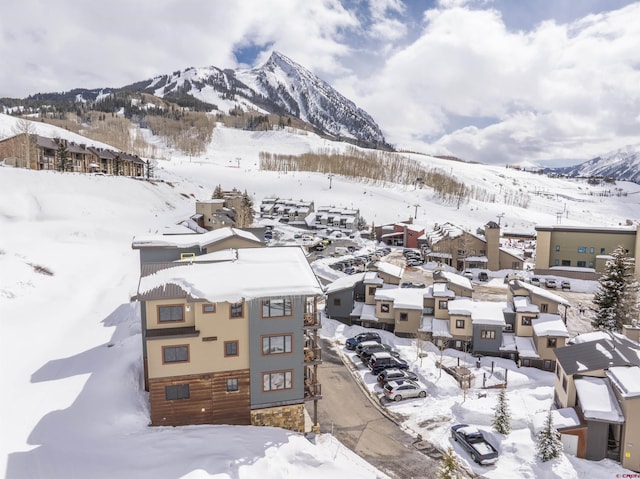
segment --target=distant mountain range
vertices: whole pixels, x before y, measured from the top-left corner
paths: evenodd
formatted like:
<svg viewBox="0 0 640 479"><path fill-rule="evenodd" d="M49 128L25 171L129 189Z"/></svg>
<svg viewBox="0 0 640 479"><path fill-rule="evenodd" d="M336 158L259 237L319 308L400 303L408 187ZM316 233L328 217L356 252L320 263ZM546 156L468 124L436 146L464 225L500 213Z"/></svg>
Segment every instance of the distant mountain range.
<svg viewBox="0 0 640 479"><path fill-rule="evenodd" d="M640 145L634 145L613 151L580 164L568 167L554 168L545 169L545 171L576 177L603 177L634 182L640 184Z"/></svg>
<svg viewBox="0 0 640 479"><path fill-rule="evenodd" d="M68 92L39 94L33 95L24 100L0 99L0 111L7 113L18 107L36 111L44 104L52 105L64 111L74 111L68 105L91 105L117 95L141 93L147 93L174 103L202 111L215 110L228 114L238 109L262 114L289 115L308 123L318 134L337 140L350 141L363 146L390 149L378 125L371 116L314 74L280 53L274 51L268 61L260 67L248 70L221 69L217 67L190 68L135 83L121 88L87 89L76 89Z"/></svg>

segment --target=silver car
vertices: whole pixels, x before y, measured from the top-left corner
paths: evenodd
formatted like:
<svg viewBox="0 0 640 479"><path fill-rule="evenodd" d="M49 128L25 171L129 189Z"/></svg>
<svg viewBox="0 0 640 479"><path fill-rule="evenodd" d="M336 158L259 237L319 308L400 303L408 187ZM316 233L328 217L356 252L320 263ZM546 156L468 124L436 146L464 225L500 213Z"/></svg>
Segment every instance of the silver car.
<svg viewBox="0 0 640 479"><path fill-rule="evenodd" d="M426 397L427 393L426 387L414 381L408 380L396 380L387 382L383 388L385 396L388 400L399 401L405 398L409 398L418 397L422 398Z"/></svg>

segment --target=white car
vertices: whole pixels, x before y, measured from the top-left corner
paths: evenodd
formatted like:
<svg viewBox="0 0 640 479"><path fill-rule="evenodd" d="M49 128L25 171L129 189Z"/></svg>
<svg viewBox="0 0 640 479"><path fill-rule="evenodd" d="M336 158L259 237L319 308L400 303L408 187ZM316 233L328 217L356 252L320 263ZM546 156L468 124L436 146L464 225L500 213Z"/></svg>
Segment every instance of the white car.
<svg viewBox="0 0 640 479"><path fill-rule="evenodd" d="M405 398L419 397L422 398L426 397L427 393L427 388L417 382L409 380L396 380L392 381L388 381L383 388L385 396L388 400L399 401Z"/></svg>
<svg viewBox="0 0 640 479"><path fill-rule="evenodd" d="M546 279L545 284L546 287L548 288L555 289L557 285L555 279Z"/></svg>

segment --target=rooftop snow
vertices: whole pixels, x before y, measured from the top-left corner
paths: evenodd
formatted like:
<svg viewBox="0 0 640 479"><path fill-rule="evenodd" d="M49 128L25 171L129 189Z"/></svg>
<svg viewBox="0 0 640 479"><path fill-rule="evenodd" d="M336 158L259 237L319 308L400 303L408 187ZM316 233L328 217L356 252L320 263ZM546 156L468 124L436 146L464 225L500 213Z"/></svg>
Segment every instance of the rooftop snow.
<svg viewBox="0 0 640 479"><path fill-rule="evenodd" d="M498 325L505 326L504 311L507 302L474 301L468 298L454 300L448 302L448 308L449 314L458 314L471 316L473 324Z"/></svg>
<svg viewBox="0 0 640 479"><path fill-rule="evenodd" d="M516 348L519 353L521 357L528 358L538 358L540 357L537 352L535 346L531 337L515 336L515 340Z"/></svg>
<svg viewBox="0 0 640 479"><path fill-rule="evenodd" d="M531 304L530 300L528 296L513 296L513 303L516 312L524 312L539 313L539 309L537 305Z"/></svg>
<svg viewBox="0 0 640 479"><path fill-rule="evenodd" d="M640 396L640 367L636 366L621 366L609 368L606 374L617 388L623 397L628 398Z"/></svg>
<svg viewBox="0 0 640 479"><path fill-rule="evenodd" d="M375 263L375 267L380 271L396 277L401 278L404 270L400 267L384 261L379 261Z"/></svg>
<svg viewBox="0 0 640 479"><path fill-rule="evenodd" d="M464 276L448 271L442 270L438 273L442 276L447 279L447 281L463 288L472 290L473 288L470 280Z"/></svg>
<svg viewBox="0 0 640 479"><path fill-rule="evenodd" d="M328 293L332 293L349 289L353 288L355 284L361 281L365 278L366 272L357 273L350 275L346 275L337 279L325 287L325 291Z"/></svg>
<svg viewBox="0 0 640 479"><path fill-rule="evenodd" d="M301 249L296 247L273 247L237 249L237 260L209 263L194 263L161 270L148 276L141 278L139 286L139 294L144 294L168 284L174 284L192 297L213 302L235 302L263 297L302 295L322 295L322 290Z"/></svg>
<svg viewBox="0 0 640 479"><path fill-rule="evenodd" d="M156 235L137 236L133 238L132 248L137 249L151 247L179 248L198 247L203 248L209 245L234 236L240 237L257 242L261 242L254 234L240 229L228 227L226 227L200 234Z"/></svg>
<svg viewBox="0 0 640 479"><path fill-rule="evenodd" d="M566 337L570 337L566 326L560 316L555 314L543 313L539 317L532 320L533 329L536 335L540 337L545 336Z"/></svg>
<svg viewBox="0 0 640 479"><path fill-rule="evenodd" d="M424 299L429 293L429 289L417 288L390 288L388 289L378 289L375 295L375 300L388 301L393 301L394 308L405 309L412 309L423 310Z"/></svg>
<svg viewBox="0 0 640 479"><path fill-rule="evenodd" d="M575 380L576 393L579 399L583 414L586 419L597 420L615 423L624 423L624 417L608 380L603 378L587 377Z"/></svg>
<svg viewBox="0 0 640 479"><path fill-rule="evenodd" d="M556 303L561 304L566 306L570 306L570 304L567 300L560 296L551 292L546 289L538 287L522 281L518 280L513 280L515 287L525 289L534 294L543 297L552 301Z"/></svg>

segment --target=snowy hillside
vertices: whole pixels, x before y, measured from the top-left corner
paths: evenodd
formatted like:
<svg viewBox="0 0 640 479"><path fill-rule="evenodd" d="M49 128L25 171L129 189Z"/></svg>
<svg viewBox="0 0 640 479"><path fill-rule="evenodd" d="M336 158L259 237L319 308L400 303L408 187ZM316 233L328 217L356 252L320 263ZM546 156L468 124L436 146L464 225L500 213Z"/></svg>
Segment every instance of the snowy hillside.
<svg viewBox="0 0 640 479"><path fill-rule="evenodd" d="M315 135L298 132L252 132L217 127L208 150L199 158L189 158L172 152L158 161L154 183L122 177L34 171L0 167L0 290L0 361L4 390L1 411L0 467L7 477L122 478L256 478L386 477L326 434L314 445L299 435L272 428L201 426L174 428L148 428L148 401L141 384L141 337L137 310L128 303L137 286L139 269L137 252L131 249L132 236L157 231L194 213L194 199L208 199L216 185L248 191L258 205L263 197L273 196L314 201L316 206L331 205L359 208L366 220L376 224L404 220L417 213L416 223L427 226L448 221L473 230L504 213L501 225L507 229L531 231L536 223L555 224L560 210L563 224L616 225L637 214L640 201L640 186L630 183L617 183L628 196L595 196L603 189L578 181L553 179L512 169L460 163L414 155L425 167L442 169L467 184L495 193L495 202L472 200L459 206L442 204L431 189L360 183L335 175L330 184L326 175L302 172L277 173L259 170L258 154L262 151L295 154L329 148L346 150L347 144L331 143ZM519 418L521 431L503 444L504 466L492 469L491 477L504 477L521 453L531 454L528 415ZM550 396L547 375L540 382L545 389L515 390L525 406L545 407ZM480 400L453 407L453 398L438 405L458 417L480 418L476 405L486 410L489 402ZM542 477L579 477L591 466L562 461L556 475L550 467ZM340 337L350 332L328 321L321 334ZM529 198L528 207L511 205L507 201L519 194ZM537 464L526 463L517 474L531 478ZM14 119L0 115L0 132L5 135ZM444 382L434 393L449 394Z"/></svg>
<svg viewBox="0 0 640 479"><path fill-rule="evenodd" d="M551 169L554 171L572 176L580 176L584 177L595 176L611 177L616 179L635 182L640 184L640 145L628 146L595 158L586 162L570 167Z"/></svg>

